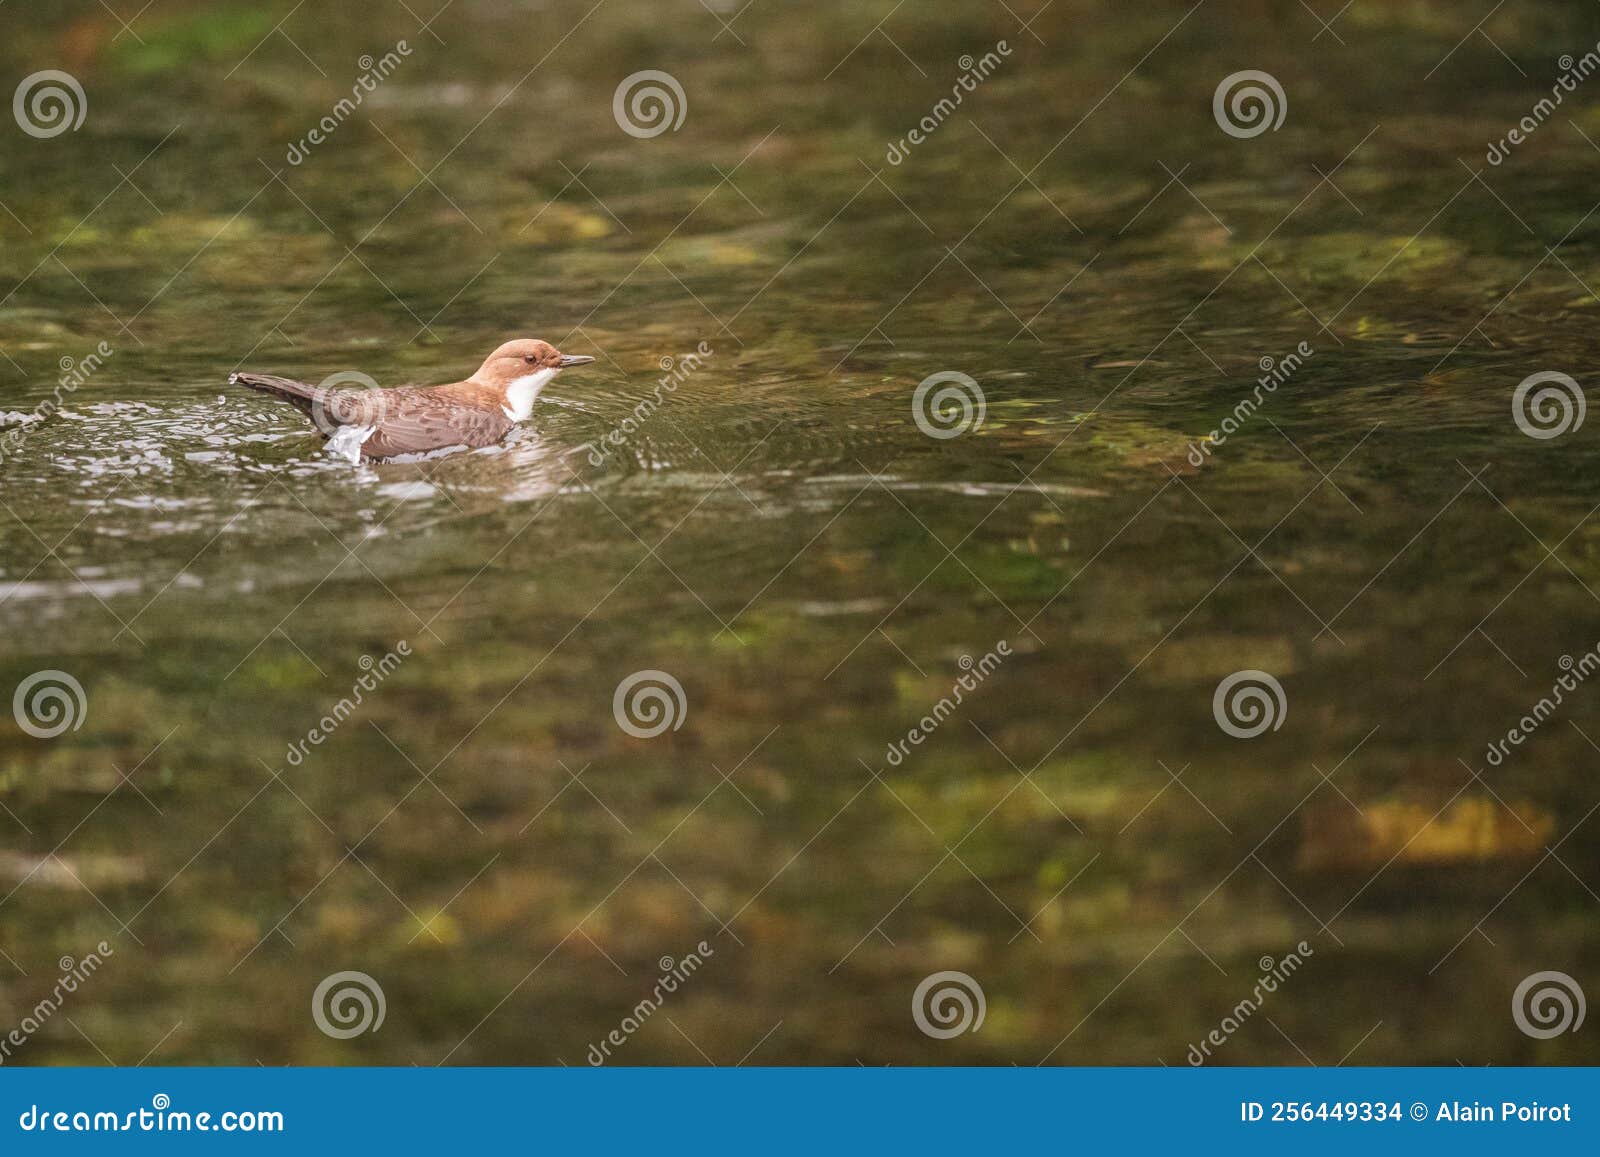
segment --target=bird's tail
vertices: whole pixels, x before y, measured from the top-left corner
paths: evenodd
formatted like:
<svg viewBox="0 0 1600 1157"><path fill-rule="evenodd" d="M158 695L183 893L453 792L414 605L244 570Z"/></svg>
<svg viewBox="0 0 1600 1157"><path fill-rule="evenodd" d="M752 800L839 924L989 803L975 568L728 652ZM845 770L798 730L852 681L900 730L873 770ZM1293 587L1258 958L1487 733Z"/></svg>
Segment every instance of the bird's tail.
<svg viewBox="0 0 1600 1157"><path fill-rule="evenodd" d="M308 413L317 397L317 387L291 379L270 375L242 372L236 372L229 375L229 383L243 385L287 400Z"/></svg>
<svg viewBox="0 0 1600 1157"><path fill-rule="evenodd" d="M384 390L350 390L312 385L283 377L245 372L235 372L229 376L229 384L241 384L288 401L308 415L324 436L330 436L341 427L371 425L381 422L384 411Z"/></svg>

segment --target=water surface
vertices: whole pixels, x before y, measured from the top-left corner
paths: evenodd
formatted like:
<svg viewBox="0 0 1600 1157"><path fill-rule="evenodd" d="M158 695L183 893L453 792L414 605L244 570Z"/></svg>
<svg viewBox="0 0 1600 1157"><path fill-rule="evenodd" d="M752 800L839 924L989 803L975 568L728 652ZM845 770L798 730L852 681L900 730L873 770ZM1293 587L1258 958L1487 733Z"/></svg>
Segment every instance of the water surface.
<svg viewBox="0 0 1600 1157"><path fill-rule="evenodd" d="M0 690L60 670L84 689L76 727L48 740L0 728L0 1027L26 1018L67 966L107 943L105 965L9 1058L13 1063L577 1064L632 1016L615 1063L1180 1063L1291 953L1299 969L1212 1049L1215 1063L1557 1063L1594 1058L1577 1034L1536 1041L1510 1015L1522 978L1556 969L1600 992L1595 688L1582 685L1495 765L1486 754L1600 638L1595 422L1541 440L1512 421L1512 390L1535 371L1589 376L1600 269L1595 99L1581 86L1499 166L1484 156L1600 35L1592 5L1468 12L1443 4L1349 6L1326 28L1301 4L753 4L456 0L433 17L413 5L113 3L0 8L8 85L46 67L73 73L88 98L82 128L49 138L0 131L0 412L26 436L0 467ZM327 456L294 410L225 385L236 367L316 379L357 369L386 384L454 380L517 334L599 359L558 379L512 445L431 462L355 467ZM349 969L372 976L386 997L382 1029L339 1040L315 1027L313 990ZM936 971L965 972L985 995L982 1028L942 1040L917 1029L912 993ZM1212 116L1217 84L1246 68L1272 74L1288 105L1277 131L1228 136ZM612 115L616 86L647 68L672 74L687 106L678 130L632 137ZM958 371L982 389L982 424L950 439L926 435L912 414L918 383ZM1282 686L1276 729L1235 739L1212 712L1219 683L1255 669ZM614 717L616 689L637 672L665 672L674 728L638 739ZM398 66L296 164L287 155L402 40ZM1298 363L1223 440L1199 446L1288 354ZM109 351L48 419L22 424L103 342ZM638 1005L691 953L701 966L649 1016ZM988 52L1000 61L948 116L936 106ZM929 116L935 127L894 165L885 153Z"/></svg>

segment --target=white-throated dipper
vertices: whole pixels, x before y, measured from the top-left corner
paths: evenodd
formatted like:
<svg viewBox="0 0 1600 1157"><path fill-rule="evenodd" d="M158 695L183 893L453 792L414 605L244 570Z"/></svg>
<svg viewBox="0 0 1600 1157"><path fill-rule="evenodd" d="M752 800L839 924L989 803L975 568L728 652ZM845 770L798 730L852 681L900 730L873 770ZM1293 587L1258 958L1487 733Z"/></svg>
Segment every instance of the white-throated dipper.
<svg viewBox="0 0 1600 1157"><path fill-rule="evenodd" d="M528 418L538 394L560 370L596 360L590 356L562 354L545 340L517 338L502 345L466 380L428 387L404 386L385 389L348 388L331 385L315 386L288 378L247 372L231 373L229 381L284 398L308 414L329 443L329 448L352 459L378 460L432 453L455 448L482 448L500 443L516 424Z"/></svg>

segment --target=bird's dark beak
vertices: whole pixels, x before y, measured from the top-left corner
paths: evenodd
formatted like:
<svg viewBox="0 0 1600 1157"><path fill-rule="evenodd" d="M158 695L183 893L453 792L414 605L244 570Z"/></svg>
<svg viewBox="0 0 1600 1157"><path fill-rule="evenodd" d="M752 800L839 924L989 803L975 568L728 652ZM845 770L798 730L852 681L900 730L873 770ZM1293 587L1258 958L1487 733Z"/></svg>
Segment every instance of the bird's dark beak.
<svg viewBox="0 0 1600 1157"><path fill-rule="evenodd" d="M568 368L594 362L596 360L594 357L582 355L561 355L558 364L558 368Z"/></svg>

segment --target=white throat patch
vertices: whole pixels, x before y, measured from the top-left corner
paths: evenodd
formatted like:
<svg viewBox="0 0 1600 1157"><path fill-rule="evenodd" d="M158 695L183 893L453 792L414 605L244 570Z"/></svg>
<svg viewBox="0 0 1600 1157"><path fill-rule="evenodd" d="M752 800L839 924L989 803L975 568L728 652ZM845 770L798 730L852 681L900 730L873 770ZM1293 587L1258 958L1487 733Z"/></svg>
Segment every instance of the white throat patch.
<svg viewBox="0 0 1600 1157"><path fill-rule="evenodd" d="M511 421L518 422L526 420L530 415L535 401L544 387L558 372L558 368L547 368L513 379L506 391L506 400L501 409Z"/></svg>

